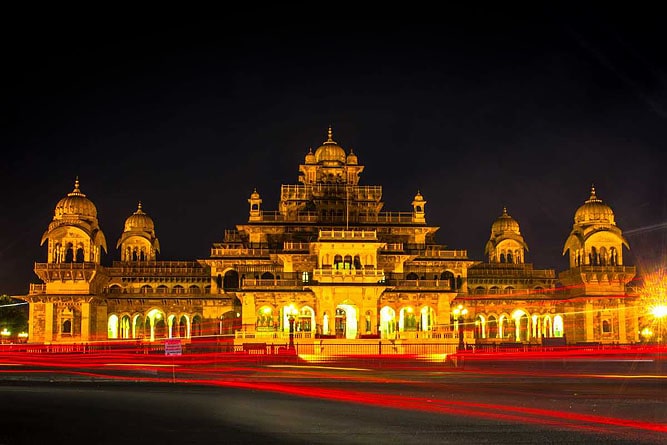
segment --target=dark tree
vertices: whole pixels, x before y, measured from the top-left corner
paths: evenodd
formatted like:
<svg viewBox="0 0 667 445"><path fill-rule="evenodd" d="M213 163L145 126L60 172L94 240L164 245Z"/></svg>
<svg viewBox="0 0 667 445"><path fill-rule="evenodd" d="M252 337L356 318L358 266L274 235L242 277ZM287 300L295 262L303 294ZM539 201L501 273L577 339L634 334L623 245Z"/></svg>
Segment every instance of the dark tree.
<svg viewBox="0 0 667 445"><path fill-rule="evenodd" d="M10 338L15 339L20 332L27 332L28 328L28 304L21 300L15 299L3 294L0 298L0 332L4 331L5 329L11 333Z"/></svg>

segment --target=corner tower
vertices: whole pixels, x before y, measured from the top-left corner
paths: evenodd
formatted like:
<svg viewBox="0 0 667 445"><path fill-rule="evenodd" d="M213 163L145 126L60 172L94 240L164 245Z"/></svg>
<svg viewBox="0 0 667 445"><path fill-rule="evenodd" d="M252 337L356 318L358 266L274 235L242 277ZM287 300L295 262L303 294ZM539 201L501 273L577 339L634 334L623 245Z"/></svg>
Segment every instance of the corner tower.
<svg viewBox="0 0 667 445"><path fill-rule="evenodd" d="M99 226L96 206L81 192L78 178L77 176L73 191L59 201L55 207L54 216L47 230L43 235L40 245L48 241L48 257L47 262L52 264L69 263L80 263L89 262L99 264L102 250L107 250L105 237Z"/></svg>
<svg viewBox="0 0 667 445"><path fill-rule="evenodd" d="M563 256L569 252L569 269L559 275L565 286L570 286L575 294L588 294L603 295L607 293L624 293L626 284L635 276L635 267L625 267L623 261L623 247L629 248L628 242L623 236L620 228L616 225L614 211L597 196L595 189L592 185L589 199L575 211L573 228L564 245Z"/></svg>
<svg viewBox="0 0 667 445"><path fill-rule="evenodd" d="M106 268L100 264L102 251L106 252L107 248L105 236L99 226L96 206L81 192L78 177L72 192L60 200L56 205L53 219L43 236L40 244L48 243L47 263L35 263L34 271L44 284L31 284L30 294L25 298L30 304L29 327L29 342L76 342L102 339L106 339L106 301L101 295L109 277Z"/></svg>

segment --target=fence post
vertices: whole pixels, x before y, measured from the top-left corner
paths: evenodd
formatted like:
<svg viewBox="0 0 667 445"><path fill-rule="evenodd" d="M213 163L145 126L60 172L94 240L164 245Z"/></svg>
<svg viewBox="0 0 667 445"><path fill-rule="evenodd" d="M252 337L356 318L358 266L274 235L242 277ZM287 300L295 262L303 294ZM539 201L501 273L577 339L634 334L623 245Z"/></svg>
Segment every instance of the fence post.
<svg viewBox="0 0 667 445"><path fill-rule="evenodd" d="M382 342L381 339L378 343L378 355L382 355Z"/></svg>

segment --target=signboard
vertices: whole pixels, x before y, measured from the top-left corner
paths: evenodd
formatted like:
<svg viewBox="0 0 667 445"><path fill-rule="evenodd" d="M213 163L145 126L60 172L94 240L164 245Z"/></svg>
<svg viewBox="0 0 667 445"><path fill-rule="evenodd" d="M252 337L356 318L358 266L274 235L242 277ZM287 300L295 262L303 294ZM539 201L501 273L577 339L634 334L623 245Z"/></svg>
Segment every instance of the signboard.
<svg viewBox="0 0 667 445"><path fill-rule="evenodd" d="M164 344L165 348L165 356L178 356L182 355L182 346L181 339L171 338L173 339L166 339Z"/></svg>

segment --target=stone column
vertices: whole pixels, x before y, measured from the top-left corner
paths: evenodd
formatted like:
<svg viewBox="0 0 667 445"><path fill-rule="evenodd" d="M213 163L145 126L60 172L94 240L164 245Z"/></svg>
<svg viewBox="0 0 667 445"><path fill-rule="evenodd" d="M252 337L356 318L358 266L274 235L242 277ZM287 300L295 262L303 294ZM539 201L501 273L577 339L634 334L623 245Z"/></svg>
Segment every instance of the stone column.
<svg viewBox="0 0 667 445"><path fill-rule="evenodd" d="M45 304L45 305L44 313L45 311L44 328L44 342L49 343L53 341L54 321L54 303L50 302Z"/></svg>
<svg viewBox="0 0 667 445"><path fill-rule="evenodd" d="M85 342L90 340L90 330L91 326L90 325L91 321L90 316L90 303L81 303L81 340Z"/></svg>

